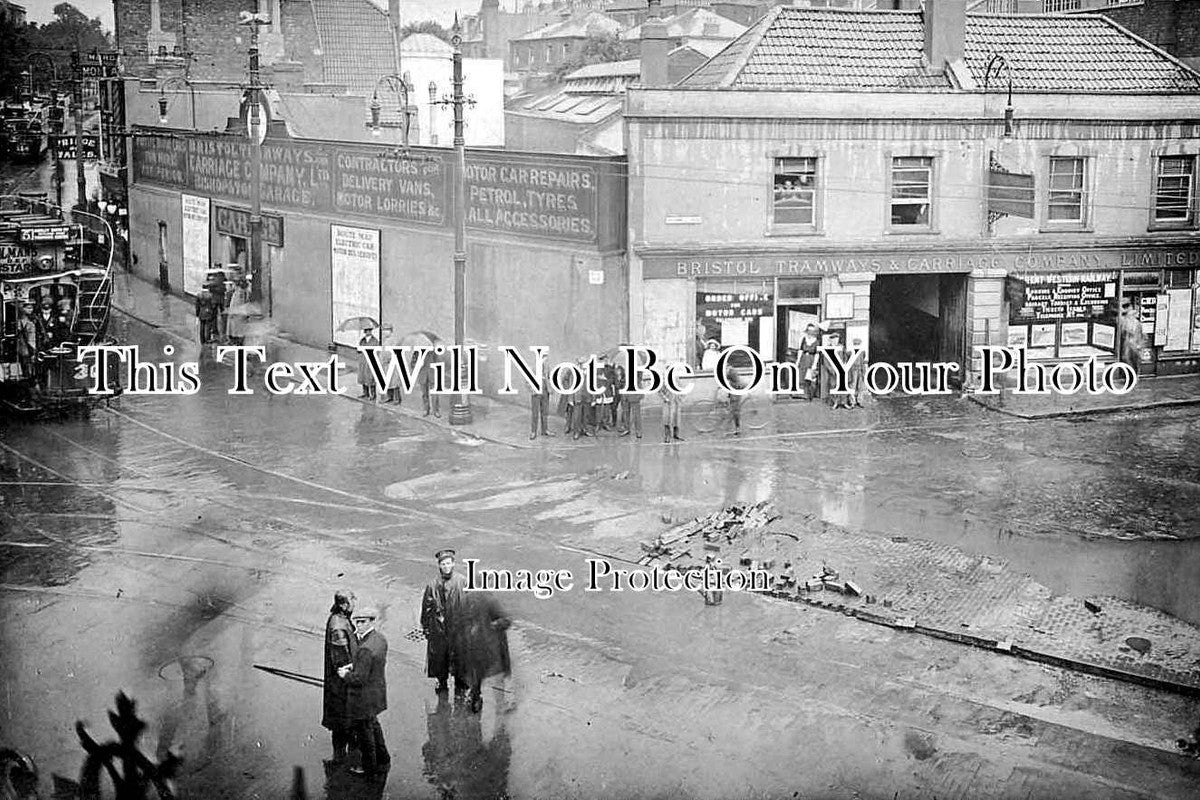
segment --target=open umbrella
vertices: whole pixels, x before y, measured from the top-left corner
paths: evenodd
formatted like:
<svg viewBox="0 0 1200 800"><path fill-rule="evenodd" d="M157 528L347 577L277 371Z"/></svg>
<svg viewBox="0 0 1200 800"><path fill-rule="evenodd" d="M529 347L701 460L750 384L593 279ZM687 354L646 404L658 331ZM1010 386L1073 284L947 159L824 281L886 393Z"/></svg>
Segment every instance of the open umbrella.
<svg viewBox="0 0 1200 800"><path fill-rule="evenodd" d="M337 331L341 332L361 330L376 330L380 329L379 323L374 319L368 316L357 316L346 319L338 326ZM386 325L382 330L391 330L391 325Z"/></svg>

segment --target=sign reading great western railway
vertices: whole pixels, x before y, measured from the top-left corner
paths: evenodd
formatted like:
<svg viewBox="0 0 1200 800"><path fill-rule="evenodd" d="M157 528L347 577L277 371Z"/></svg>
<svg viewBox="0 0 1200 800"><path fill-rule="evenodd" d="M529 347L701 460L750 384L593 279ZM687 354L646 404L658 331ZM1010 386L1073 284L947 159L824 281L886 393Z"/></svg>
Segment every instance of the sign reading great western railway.
<svg viewBox="0 0 1200 800"><path fill-rule="evenodd" d="M446 228L452 224L451 152L441 148L417 147L398 154L394 148L285 139L266 139L261 152L261 197L264 207L312 212L338 218L347 215ZM472 230L555 241L611 247L623 240L623 224L604 226L599 209L623 207L623 162L617 159L527 153L471 152L467 154L466 194L467 224ZM209 134L141 129L134 139L133 181L247 204L250 200L252 143L232 134Z"/></svg>

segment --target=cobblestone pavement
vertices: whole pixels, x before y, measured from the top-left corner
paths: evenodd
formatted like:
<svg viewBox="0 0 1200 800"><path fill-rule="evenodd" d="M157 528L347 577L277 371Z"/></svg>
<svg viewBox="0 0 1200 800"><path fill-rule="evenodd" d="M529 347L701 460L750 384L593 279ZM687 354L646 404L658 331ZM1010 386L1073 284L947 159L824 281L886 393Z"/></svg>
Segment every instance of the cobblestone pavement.
<svg viewBox="0 0 1200 800"><path fill-rule="evenodd" d="M1109 597L1080 598L1057 595L1031 578L1011 570L1003 560L966 553L948 545L902 537L887 538L859 534L827 523L812 521L798 528L781 523L727 547L723 554L725 563L768 565L774 574L782 574L785 564L791 562L797 584L773 590L778 597L843 611L870 621L921 632L1122 679L1200 693L1200 628L1150 608ZM818 579L827 568L835 571L838 577L814 592L804 588L808 579ZM1149 649L1138 650L1126 640L1145 639ZM846 581L855 585L861 593L847 590ZM701 543L696 541L691 549L698 554Z"/></svg>

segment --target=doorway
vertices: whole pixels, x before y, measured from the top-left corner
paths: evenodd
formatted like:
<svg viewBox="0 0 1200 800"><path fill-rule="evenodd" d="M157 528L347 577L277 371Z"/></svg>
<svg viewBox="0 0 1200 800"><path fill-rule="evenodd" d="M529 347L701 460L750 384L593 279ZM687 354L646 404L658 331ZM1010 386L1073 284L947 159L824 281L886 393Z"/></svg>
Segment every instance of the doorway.
<svg viewBox="0 0 1200 800"><path fill-rule="evenodd" d="M967 274L906 275L877 275L871 286L869 344L871 360L894 364L902 362L953 362L959 364L958 380L964 375L966 348Z"/></svg>

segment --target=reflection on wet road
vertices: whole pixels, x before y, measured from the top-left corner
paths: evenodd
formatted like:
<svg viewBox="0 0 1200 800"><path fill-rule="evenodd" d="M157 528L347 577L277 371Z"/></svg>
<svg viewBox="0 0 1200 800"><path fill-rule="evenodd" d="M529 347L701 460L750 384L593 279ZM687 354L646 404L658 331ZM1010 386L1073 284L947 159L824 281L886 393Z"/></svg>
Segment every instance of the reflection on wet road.
<svg viewBox="0 0 1200 800"><path fill-rule="evenodd" d="M627 552L672 518L691 517L731 501L772 498L789 517L809 516L879 534L920 536L1007 559L1058 592L1117 594L1200 622L1194 580L1200 569L1197 487L1200 413L1177 411L1083 423L1013 423L968 405L936 425L917 407L894 412L914 424L871 435L695 441L671 447L611 439L569 449L519 452L465 440L371 406L318 397L231 397L216 387L191 397L127 397L88 420L36 426L10 422L0 429L0 595L4 730L51 771L72 775L80 762L71 727L78 716L100 721L117 688L128 690L151 725L147 752L183 749L186 789L204 798L284 795L292 786L292 765L303 766L309 791L336 797L862 796L1194 797L1198 773L1168 753L1171 739L1198 709L1193 702L1011 660L758 598L737 597L714 609L684 595L564 593L547 602L516 594L503 598L513 616L514 676L486 692L484 712L476 716L435 695L423 674L424 644L410 638L434 550L447 545L491 563L582 571L586 554ZM390 640L387 735L394 762L385 780L370 782L323 763L330 753L316 688L252 668L256 663L311 676L320 672L322 626L333 587L347 584L384 612L381 628ZM119 334L146 347L162 346L155 333L134 324ZM212 388L227 382L209 355L203 364Z"/></svg>

